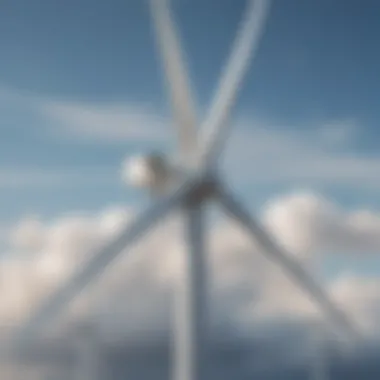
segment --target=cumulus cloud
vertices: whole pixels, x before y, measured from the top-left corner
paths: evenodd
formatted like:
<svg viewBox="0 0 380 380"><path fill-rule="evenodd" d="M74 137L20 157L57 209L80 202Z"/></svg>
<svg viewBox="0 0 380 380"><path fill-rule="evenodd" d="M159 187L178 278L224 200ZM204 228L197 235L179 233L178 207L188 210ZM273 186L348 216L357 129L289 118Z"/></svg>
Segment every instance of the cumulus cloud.
<svg viewBox="0 0 380 380"><path fill-rule="evenodd" d="M32 216L20 221L12 230L10 236L10 248L14 253L1 261L0 320L2 325L18 324L57 286L91 255L94 249L112 237L123 224L131 221L134 215L133 210L122 207L113 207L94 214L76 213L45 222ZM120 337L121 332L127 335L167 331L173 310L171 296L181 275L184 251L181 239L181 224L179 215L175 215L166 223L161 225L129 253L123 256L108 269L103 277L83 293L70 309L68 315L75 319L91 314L109 336ZM261 319L281 315L306 317L314 315L315 309L307 297L289 281L282 271L266 261L255 246L239 229L230 224L222 223L213 228L209 260L213 318L216 325L227 324L246 331L252 328L252 323ZM376 251L379 247L379 216L368 211L345 212L335 205L319 196L308 193L295 193L269 201L262 215L263 222L277 239L306 265L315 253L338 251ZM341 304L367 326L374 327L377 316L376 308L380 306L378 281L367 282L363 279L350 276L341 278L329 285L331 292Z"/></svg>
<svg viewBox="0 0 380 380"><path fill-rule="evenodd" d="M361 278L356 275L349 274L337 280L332 287L332 292L342 307L345 307L351 309L357 320L361 322L361 326L364 328L370 329L377 325L380 315L380 293L379 289L380 283L380 279L368 278ZM372 329L372 335L374 332Z"/></svg>
<svg viewBox="0 0 380 380"><path fill-rule="evenodd" d="M272 229L277 231L278 237L283 243L288 245L290 249L302 252L312 251L317 252L354 253L359 254L380 253L380 215L367 210L358 210L347 212L320 196L307 192L291 194L277 199L268 205L264 217L267 225Z"/></svg>
<svg viewBox="0 0 380 380"><path fill-rule="evenodd" d="M260 344L260 352L264 349L266 359L260 367L267 371L275 365L309 361L312 338L305 326L319 317L318 311L306 295L291 282L281 270L265 260L258 249L242 231L229 222L219 222L212 227L209 254L210 308L213 321L213 331L222 339L240 339L267 339ZM174 310L173 297L182 274L184 253L181 217L179 213L161 224L133 249L114 262L101 278L83 292L60 319L60 332L64 331L70 347L76 349L79 337L72 326L91 320L97 328L98 337L106 346L125 341L129 344L142 343L169 332ZM9 254L0 261L0 327L18 327L38 305L82 263L91 256L94 249L109 239L136 216L135 210L121 205L90 213L76 212L59 216L51 221L31 215L24 218L11 228L7 236ZM361 251L378 250L379 216L368 210L345 211L337 205L312 192L296 192L273 199L266 204L260 217L263 223L282 245L293 252L300 261L307 265L318 255L320 260L326 252L350 252L360 257ZM364 333L373 336L379 333L377 323L380 313L380 280L351 273L343 273L325 286L339 305L348 312ZM45 350L35 350L42 362L33 369L41 379L47 371L58 371L49 361L60 364L63 372L67 372L67 365L63 365L66 349L49 340L41 343ZM251 371L255 367L250 358L251 348L244 349L244 364ZM0 366L5 371L15 371L10 363ZM294 340L292 352L287 349L290 339ZM236 355L242 357L243 348L237 348ZM236 368L233 364L229 370L236 374ZM32 369L28 366L24 368L29 374ZM220 367L223 360L213 363ZM135 369L139 374L144 366ZM287 341L286 348L279 343Z"/></svg>
<svg viewBox="0 0 380 380"><path fill-rule="evenodd" d="M31 251L40 250L43 242L44 232L45 234L43 223L37 218L32 216L30 217L26 217L19 222L10 232L9 241L11 246L16 249L25 249L30 252Z"/></svg>

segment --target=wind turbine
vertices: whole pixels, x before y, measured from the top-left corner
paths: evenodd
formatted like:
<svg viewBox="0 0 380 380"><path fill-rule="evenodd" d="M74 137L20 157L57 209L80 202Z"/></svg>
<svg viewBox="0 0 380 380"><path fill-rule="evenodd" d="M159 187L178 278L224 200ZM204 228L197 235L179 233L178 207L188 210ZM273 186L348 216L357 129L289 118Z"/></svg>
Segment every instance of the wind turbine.
<svg viewBox="0 0 380 380"><path fill-rule="evenodd" d="M184 216L187 251L183 278L176 289L177 296L174 361L174 380L204 380L205 354L207 343L207 318L205 244L204 207L210 201L216 201L228 215L232 217L261 248L261 252L278 265L302 288L311 296L333 322L346 333L355 338L358 332L346 316L334 303L328 295L297 261L293 256L278 246L259 224L237 200L220 177L218 171L218 159L226 142L230 116L250 60L258 45L269 8L269 0L250 0L234 44L231 55L221 79L208 116L201 127L205 134L204 139L199 139L194 105L178 39L167 1L151 0L151 8L173 108L174 122L178 132L179 162L171 163L162 154L153 154L140 161L145 172L145 180L138 183L155 195L155 203L143 212L114 239L101 248L60 288L49 297L17 334L18 340L32 336L58 316L75 296L100 275L113 260L144 236L174 210L180 208Z"/></svg>

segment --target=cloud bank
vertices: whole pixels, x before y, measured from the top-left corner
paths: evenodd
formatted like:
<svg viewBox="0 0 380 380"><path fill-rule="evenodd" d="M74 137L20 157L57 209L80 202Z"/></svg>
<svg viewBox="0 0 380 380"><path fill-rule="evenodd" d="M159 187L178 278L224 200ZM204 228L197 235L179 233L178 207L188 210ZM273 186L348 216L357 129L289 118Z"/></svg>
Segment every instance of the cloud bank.
<svg viewBox="0 0 380 380"><path fill-rule="evenodd" d="M128 208L114 207L93 214L77 213L69 214L50 221L44 221L36 217L25 218L12 228L9 234L9 254L1 260L0 321L2 325L20 324L32 309L88 257L94 249L112 237L123 224L131 221L135 212ZM173 310L171 294L181 277L183 252L180 215L176 215L163 224L130 252L120 257L97 283L85 291L71 307L68 316L77 320L92 315L109 336L119 337L122 331L126 336L142 333L158 334L168 329ZM240 230L228 223L218 223L213 230L210 251L211 294L213 319L215 326L225 325L234 326L241 331L250 331L255 323L265 318L276 318L282 316L307 318L315 314L315 309L305 295L296 288L278 268L266 261ZM261 216L263 222L282 245L293 252L306 265L322 260L325 253L338 252L349 252L357 257L374 255L380 248L380 215L364 210L345 212L330 202L311 193L292 193L268 202ZM337 301L364 327L375 329L380 305L379 280L359 276L353 273L344 273L326 285Z"/></svg>

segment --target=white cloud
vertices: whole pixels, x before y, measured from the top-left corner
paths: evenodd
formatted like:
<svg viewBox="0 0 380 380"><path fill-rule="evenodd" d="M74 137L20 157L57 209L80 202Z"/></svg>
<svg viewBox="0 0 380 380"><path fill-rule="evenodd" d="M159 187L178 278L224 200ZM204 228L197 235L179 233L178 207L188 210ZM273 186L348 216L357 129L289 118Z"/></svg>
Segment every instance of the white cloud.
<svg viewBox="0 0 380 380"><path fill-rule="evenodd" d="M305 184L313 186L326 185L341 186L357 190L365 190L378 189L380 185L377 174L380 169L380 157L375 155L369 156L358 154L348 149L333 149L311 133L300 131L289 130L289 128L276 128L248 121L244 121L237 125L236 133L231 135L225 159L227 171L233 179L239 182L269 184L291 183L301 186Z"/></svg>
<svg viewBox="0 0 380 380"><path fill-rule="evenodd" d="M351 119L344 120L334 120L330 121L323 125L318 129L315 137L320 138L322 144L329 148L345 146L349 145L356 135L358 126L357 126L355 121Z"/></svg>
<svg viewBox="0 0 380 380"><path fill-rule="evenodd" d="M331 290L333 294L342 308L348 308L351 312L357 322L363 330L368 332L374 336L379 334L379 331L375 327L378 323L380 316L380 278L363 278L348 274L343 276L334 283Z"/></svg>
<svg viewBox="0 0 380 380"><path fill-rule="evenodd" d="M9 238L11 246L17 250L19 249L21 250L25 249L29 251L38 251L42 248L44 233L45 235L44 227L41 221L36 217L31 216L29 217L25 217L11 232Z"/></svg>
<svg viewBox="0 0 380 380"><path fill-rule="evenodd" d="M114 234L123 222L130 221L133 215L131 210L115 207L93 215L76 213L48 223L43 223L30 217L15 226L11 235L13 255L9 256L1 261L0 320L2 324L18 323L56 286L62 281L84 260L92 250ZM170 303L170 295L181 274L181 259L183 252L181 241L181 225L176 217L167 224L163 224L131 252L118 260L92 288L87 290L71 308L71 315L81 316L91 304L105 332L120 337L122 332L129 335L166 330L172 310ZM210 261L212 269L212 292L214 316L218 322L228 321L245 330L250 329L257 318L286 314L304 316L313 314L315 309L308 300L286 277L282 272L264 259L241 231L223 223L215 229L212 236ZM309 194L293 194L269 202L262 216L265 223L276 237L287 247L295 251L299 258L307 263L314 252L328 250L332 247L342 249L355 247L358 252L379 246L379 216L368 211L362 211L347 213L322 198ZM372 328L376 326L376 308L380 306L380 279L369 283L367 279L343 276L330 286L337 300L343 304L348 311L356 315L363 324ZM354 222L356 215L366 215L363 222ZM355 301L363 291L363 296L359 302ZM17 254L22 249L23 255ZM24 254L29 250L30 256Z"/></svg>
<svg viewBox="0 0 380 380"><path fill-rule="evenodd" d="M100 167L85 167L48 169L35 167L19 166L2 166L0 169L0 189L41 188L65 188L75 186L92 185L101 185L107 183L115 183L118 179L118 168Z"/></svg>
<svg viewBox="0 0 380 380"><path fill-rule="evenodd" d="M291 249L303 252L307 251L336 252L364 254L372 253L380 255L380 215L367 210L359 210L347 212L319 196L305 192L291 194L281 198L270 204L265 213L265 218L268 225L278 233L280 239L288 244Z"/></svg>
<svg viewBox="0 0 380 380"><path fill-rule="evenodd" d="M99 141L111 143L148 141L159 142L167 141L170 124L167 126L167 120L161 117L147 106L128 104L109 104L105 103L95 104L55 102L41 102L39 108L41 113L59 127L54 131L61 136L71 136L72 138L83 139L89 141Z"/></svg>

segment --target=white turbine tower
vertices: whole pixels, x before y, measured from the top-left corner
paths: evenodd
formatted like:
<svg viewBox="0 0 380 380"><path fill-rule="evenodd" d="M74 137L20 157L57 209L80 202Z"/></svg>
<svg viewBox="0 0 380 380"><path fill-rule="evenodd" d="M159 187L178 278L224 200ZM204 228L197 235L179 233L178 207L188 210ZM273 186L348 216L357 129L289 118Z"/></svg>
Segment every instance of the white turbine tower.
<svg viewBox="0 0 380 380"><path fill-rule="evenodd" d="M329 359L327 350L328 328L326 321L322 318L317 318L312 324L310 328L311 332L311 338L310 342L311 346L310 380L329 380L329 365L328 361ZM312 255L311 260L311 266L314 273L320 273L321 268L319 255Z"/></svg>
<svg viewBox="0 0 380 380"><path fill-rule="evenodd" d="M98 332L95 322L91 319L85 321L79 325L76 329L74 340L76 355L76 360L73 367L74 372L73 380L96 380L99 376L99 371L100 367L99 364L101 360L99 353L100 347L99 348L100 342L98 338Z"/></svg>
<svg viewBox="0 0 380 380"><path fill-rule="evenodd" d="M327 328L323 321L317 320L318 321L313 321L310 327L311 331L311 335L309 343L311 347L310 358L310 365L309 380L328 380L329 378L328 353L326 352L327 346L326 340L328 339L327 334Z"/></svg>
<svg viewBox="0 0 380 380"><path fill-rule="evenodd" d="M203 222L204 205L210 201L216 201L230 217L235 219L246 232L261 248L261 252L278 265L302 288L311 296L333 322L351 336L356 337L357 332L343 312L338 309L325 292L292 255L280 248L231 193L218 175L218 159L226 142L228 122L249 62L257 47L269 8L269 0L250 0L229 60L207 117L202 127L206 134L203 140L199 140L196 128L196 118L188 81L177 37L167 1L152 0L151 7L160 49L162 56L173 109L174 121L178 134L180 160L173 165L160 154L146 157L142 162L146 175L138 184L156 194L155 203L128 225L116 238L94 253L86 264L79 269L68 282L50 296L18 333L17 338L22 339L33 336L59 315L73 298L100 275L113 260L159 223L176 208L181 208L184 215L187 250L183 279L176 290L177 294L174 364L174 380L204 380L205 351L207 347L207 329L206 270L204 244L206 239Z"/></svg>

